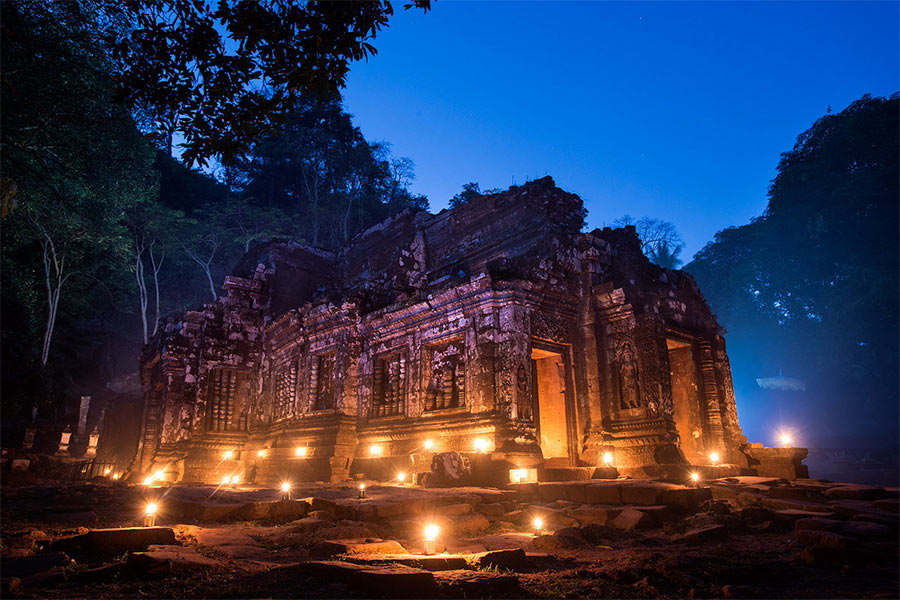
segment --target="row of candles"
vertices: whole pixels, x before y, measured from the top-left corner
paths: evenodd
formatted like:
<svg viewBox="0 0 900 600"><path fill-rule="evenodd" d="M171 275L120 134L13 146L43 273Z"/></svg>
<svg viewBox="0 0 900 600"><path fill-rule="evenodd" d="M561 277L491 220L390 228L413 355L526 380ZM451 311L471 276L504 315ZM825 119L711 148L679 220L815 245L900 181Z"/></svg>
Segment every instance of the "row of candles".
<svg viewBox="0 0 900 600"><path fill-rule="evenodd" d="M485 438L476 438L473 442L473 448L476 453L487 453L490 449L491 445L489 440ZM376 444L371 444L368 450L369 457L376 458L383 456L384 452L383 446ZM309 454L309 448L305 446L297 446L294 450L294 456L298 458L306 458ZM436 442L430 438L423 441L423 447L425 451L433 451L436 446ZM234 450L225 450L222 454L223 460L232 460L237 456ZM267 457L268 449L261 449L256 452L257 458L262 459Z"/></svg>

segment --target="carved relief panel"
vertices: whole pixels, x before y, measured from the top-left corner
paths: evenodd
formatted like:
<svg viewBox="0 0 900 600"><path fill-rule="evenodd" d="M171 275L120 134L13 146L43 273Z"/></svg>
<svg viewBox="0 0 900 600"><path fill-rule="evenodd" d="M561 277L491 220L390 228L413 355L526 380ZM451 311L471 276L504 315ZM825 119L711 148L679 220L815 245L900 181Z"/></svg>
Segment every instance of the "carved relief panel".
<svg viewBox="0 0 900 600"><path fill-rule="evenodd" d="M214 367L207 375L207 431L224 432L246 430L250 380L248 372L228 367Z"/></svg>
<svg viewBox="0 0 900 600"><path fill-rule="evenodd" d="M294 403L297 381L298 366L297 361L291 361L280 366L275 373L273 384L274 389L273 392L274 399L273 408L273 419L277 421L292 416L294 409Z"/></svg>
<svg viewBox="0 0 900 600"><path fill-rule="evenodd" d="M466 381L464 343L462 339L458 339L425 349L425 410L429 411L460 407L465 405L465 391Z"/></svg>
<svg viewBox="0 0 900 600"><path fill-rule="evenodd" d="M404 350L379 355L375 358L373 368L373 392L371 410L371 416L376 417L402 414L408 386L408 353Z"/></svg>

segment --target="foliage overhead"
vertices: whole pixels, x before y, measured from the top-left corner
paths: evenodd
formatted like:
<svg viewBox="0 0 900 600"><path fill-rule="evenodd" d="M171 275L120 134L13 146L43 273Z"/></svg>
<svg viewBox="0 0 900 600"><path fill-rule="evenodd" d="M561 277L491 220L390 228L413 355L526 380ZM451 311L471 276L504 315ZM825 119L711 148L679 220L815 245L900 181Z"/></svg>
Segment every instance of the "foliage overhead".
<svg viewBox="0 0 900 600"><path fill-rule="evenodd" d="M665 268L676 269L682 262L679 255L684 246L683 240L672 222L646 216L636 220L631 215L627 214L613 221L615 225L622 227L629 225L633 225L641 242L641 249L651 261Z"/></svg>
<svg viewBox="0 0 900 600"><path fill-rule="evenodd" d="M131 0L109 11L134 25L112 32L108 40L119 69L117 74L119 97L148 116L156 132L170 147L173 134L181 135L182 157L187 163L205 165L211 157L220 157L226 165L249 152L253 143L278 130L295 109L301 97L312 94L322 97L334 96L344 86L351 62L366 59L377 52L371 42L393 14L393 7L390 1L340 2L277 0ZM413 0L404 7L430 10L430 0Z"/></svg>

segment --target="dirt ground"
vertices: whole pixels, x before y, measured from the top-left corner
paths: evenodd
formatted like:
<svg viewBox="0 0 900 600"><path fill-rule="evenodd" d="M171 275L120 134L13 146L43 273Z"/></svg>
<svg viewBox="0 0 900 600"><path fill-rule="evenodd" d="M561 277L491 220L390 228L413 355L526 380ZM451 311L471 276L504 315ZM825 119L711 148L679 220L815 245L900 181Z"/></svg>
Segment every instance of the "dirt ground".
<svg viewBox="0 0 900 600"><path fill-rule="evenodd" d="M709 498L694 506L680 506L667 491L677 487L649 482L620 482L619 504L586 503L581 495L594 484L580 482L515 489L457 488L435 490L370 483L366 499L359 499L356 484L314 484L293 490L290 503L279 502L280 491L261 488L220 489L214 486L145 487L97 480L93 482L5 481L0 496L0 567L4 598L209 598L478 597L593 598L898 598L897 490L840 486L814 480L787 481L736 478L709 483ZM90 530L141 525L144 508L150 500L159 504L158 526L171 529L175 540L161 545L118 547L82 543ZM440 557L465 561L462 569L423 564L422 526L432 522L441 524ZM508 565L483 562L485 552L518 549ZM545 520L543 531L533 529L535 515Z"/></svg>

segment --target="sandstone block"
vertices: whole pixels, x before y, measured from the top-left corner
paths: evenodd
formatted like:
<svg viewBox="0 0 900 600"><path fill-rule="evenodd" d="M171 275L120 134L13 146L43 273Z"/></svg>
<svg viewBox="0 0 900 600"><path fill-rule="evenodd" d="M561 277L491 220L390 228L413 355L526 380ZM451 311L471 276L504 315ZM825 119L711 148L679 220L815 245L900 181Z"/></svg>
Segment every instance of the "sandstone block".
<svg viewBox="0 0 900 600"><path fill-rule="evenodd" d="M817 530L799 530L795 532L795 537L799 543L808 546L816 546L828 548L841 549L849 548L855 544L853 538L829 531Z"/></svg>
<svg viewBox="0 0 900 600"><path fill-rule="evenodd" d="M129 554L125 564L127 568L143 576L165 576L189 573L193 571L205 570L222 566L220 562L202 555L191 548L173 545L162 545L145 552L137 552Z"/></svg>
<svg viewBox="0 0 900 600"><path fill-rule="evenodd" d="M24 577L59 566L65 566L70 564L71 560L64 552L48 552L26 557L4 558L2 565L3 577Z"/></svg>
<svg viewBox="0 0 900 600"><path fill-rule="evenodd" d="M715 543L723 541L728 538L728 533L725 525L714 525L687 531L680 539L686 543L692 545L699 545L709 543Z"/></svg>
<svg viewBox="0 0 900 600"><path fill-rule="evenodd" d="M610 510L597 506L585 505L581 507L569 509L568 513L572 518L576 519L581 526L589 525L593 524L598 525L605 525L610 518Z"/></svg>
<svg viewBox="0 0 900 600"><path fill-rule="evenodd" d="M430 597L435 591L435 578L432 572L402 565L388 566L379 566L359 565L341 561L311 561L300 565L301 572L330 582L346 582L349 587L368 596L411 597Z"/></svg>
<svg viewBox="0 0 900 600"><path fill-rule="evenodd" d="M471 598L517 597L522 595L517 576L510 574L501 574L479 571L461 570L443 571L434 574L436 583L452 597Z"/></svg>
<svg viewBox="0 0 900 600"><path fill-rule="evenodd" d="M900 500L893 498L886 498L873 501L873 506L879 509L894 513L900 513Z"/></svg>
<svg viewBox="0 0 900 600"><path fill-rule="evenodd" d="M490 523L486 517L478 513L455 516L450 526L454 534L459 535L470 535L480 533L488 529Z"/></svg>
<svg viewBox="0 0 900 600"><path fill-rule="evenodd" d="M436 512L443 516L450 517L473 514L474 510L471 504L466 504L452 504L438 507Z"/></svg>
<svg viewBox="0 0 900 600"><path fill-rule="evenodd" d="M871 522L852 520L843 523L840 528L840 533L864 540L868 540L889 539L894 537L894 532L892 528L883 524Z"/></svg>
<svg viewBox="0 0 900 600"><path fill-rule="evenodd" d="M476 554L470 557L478 567L493 567L501 570L518 571L526 570L529 566L529 561L524 550L520 549L505 549L503 550L497 550Z"/></svg>
<svg viewBox="0 0 900 600"><path fill-rule="evenodd" d="M629 531L639 529L646 529L653 528L656 524L653 517L642 511L631 508L626 508L609 523L613 528Z"/></svg>
<svg viewBox="0 0 900 600"><path fill-rule="evenodd" d="M612 505L623 504L619 485L613 484L587 483L584 488L585 494L585 499L584 503L589 504L610 504Z"/></svg>
<svg viewBox="0 0 900 600"><path fill-rule="evenodd" d="M623 504L642 505L660 505L662 495L665 488L661 486L652 484L644 485L623 485L621 488L621 498Z"/></svg>
<svg viewBox="0 0 900 600"><path fill-rule="evenodd" d="M72 549L102 551L133 551L146 549L149 545L172 545L176 543L174 532L170 527L130 527L126 528L96 529L77 536L57 540L51 544L51 549Z"/></svg>
<svg viewBox="0 0 900 600"><path fill-rule="evenodd" d="M340 555L371 554L408 554L407 550L395 540L388 540L368 541L364 539L353 539L351 540L328 540L317 543L310 550L310 555L317 558L328 558Z"/></svg>
<svg viewBox="0 0 900 600"><path fill-rule="evenodd" d="M874 486L854 485L844 485L830 488L825 491L825 495L831 498L853 500L876 500L887 497L889 495L884 488Z"/></svg>
<svg viewBox="0 0 900 600"><path fill-rule="evenodd" d="M508 511L507 510L502 503L484 503L477 506L477 511L489 519L494 520L500 519L506 517Z"/></svg>
<svg viewBox="0 0 900 600"><path fill-rule="evenodd" d="M805 518L802 518L795 521L795 531L808 530L829 531L833 532L838 530L841 526L843 522L833 519L829 519L818 517L809 517Z"/></svg>

